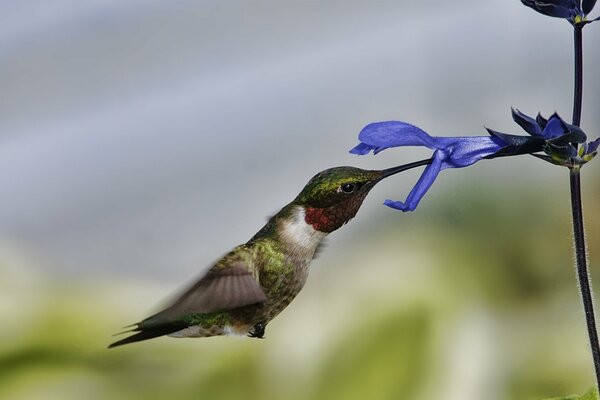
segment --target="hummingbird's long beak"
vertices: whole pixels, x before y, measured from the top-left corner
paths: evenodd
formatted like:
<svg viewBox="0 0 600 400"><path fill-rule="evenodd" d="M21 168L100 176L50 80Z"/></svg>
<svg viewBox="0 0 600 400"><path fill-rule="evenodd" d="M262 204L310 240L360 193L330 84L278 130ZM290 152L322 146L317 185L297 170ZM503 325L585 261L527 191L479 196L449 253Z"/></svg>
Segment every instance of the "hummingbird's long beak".
<svg viewBox="0 0 600 400"><path fill-rule="evenodd" d="M428 159L414 162L383 170L381 170L381 179L386 178L397 173L417 167L427 165L432 163L433 159L432 158Z"/></svg>

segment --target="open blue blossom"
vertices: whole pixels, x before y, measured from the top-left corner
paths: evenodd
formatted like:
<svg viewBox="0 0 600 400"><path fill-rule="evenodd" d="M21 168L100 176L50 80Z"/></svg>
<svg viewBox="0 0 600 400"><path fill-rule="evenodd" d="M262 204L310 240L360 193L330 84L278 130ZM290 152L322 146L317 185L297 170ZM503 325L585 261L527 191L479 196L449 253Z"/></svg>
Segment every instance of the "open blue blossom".
<svg viewBox="0 0 600 400"><path fill-rule="evenodd" d="M596 0L521 0L523 4L543 14L548 16L566 19L573 24L583 24L591 22L599 18L587 22L586 17L595 6Z"/></svg>
<svg viewBox="0 0 600 400"><path fill-rule="evenodd" d="M365 155L372 151L375 154L391 147L414 146L423 146L434 150L433 156L420 178L409 194L405 202L386 200L384 204L392 208L404 211L413 211L437 177L440 171L447 168L459 168L469 166L480 160L524 154L531 154L552 163L571 167L584 164L595 156L600 143L600 138L586 145L586 136L580 128L566 123L555 113L547 120L540 115L534 119L516 110L512 110L513 119L531 136L519 136L502 133L489 129L490 136L444 137L431 136L416 126L401 121L388 121L369 124L359 134L360 144L349 151L354 154ZM573 143L583 145L578 147L573 146ZM546 154L535 154L543 151Z"/></svg>
<svg viewBox="0 0 600 400"><path fill-rule="evenodd" d="M468 166L486 157L491 156L507 146L503 139L495 136L449 137L437 137L431 136L419 128L408 123L397 121L387 121L369 124L360 132L359 137L361 143L349 151L354 154L364 155L372 151L376 154L390 147L409 146L424 146L434 150L432 161L426 168L419 180L408 196L405 202L386 200L384 204L390 207L404 211L413 211L438 175L441 170L448 168L458 168Z"/></svg>

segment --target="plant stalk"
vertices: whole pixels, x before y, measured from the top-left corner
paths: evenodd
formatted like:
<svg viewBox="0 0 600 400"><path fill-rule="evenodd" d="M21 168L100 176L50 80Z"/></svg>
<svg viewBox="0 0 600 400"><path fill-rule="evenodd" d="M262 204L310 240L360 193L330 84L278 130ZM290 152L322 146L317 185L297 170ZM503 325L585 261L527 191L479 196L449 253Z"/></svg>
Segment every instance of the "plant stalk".
<svg viewBox="0 0 600 400"><path fill-rule="evenodd" d="M600 388L600 344L597 331L593 303L592 291L587 262L584 227L580 186L580 177L579 168L572 168L570 171L570 178L571 198L573 225L574 241L576 261L576 269L580 292L583 304L588 333L594 364L597 387Z"/></svg>
<svg viewBox="0 0 600 400"><path fill-rule="evenodd" d="M579 166L575 166L570 169L570 186L573 228L577 277L584 310L591 350L594 364L597 388L600 389L600 344L597 331L594 310L592 289L588 271L583 216L581 195L580 170ZM583 86L583 25L574 24L574 91L572 124L580 127L582 108Z"/></svg>
<svg viewBox="0 0 600 400"><path fill-rule="evenodd" d="M574 87L573 110L572 125L580 126L582 110L583 84L583 25L574 25Z"/></svg>

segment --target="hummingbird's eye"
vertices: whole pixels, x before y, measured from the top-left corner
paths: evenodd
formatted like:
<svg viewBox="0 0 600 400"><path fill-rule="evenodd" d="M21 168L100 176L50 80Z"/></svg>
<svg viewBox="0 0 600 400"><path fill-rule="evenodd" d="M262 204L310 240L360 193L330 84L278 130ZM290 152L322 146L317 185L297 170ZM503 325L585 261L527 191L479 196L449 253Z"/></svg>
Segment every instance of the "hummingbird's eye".
<svg viewBox="0 0 600 400"><path fill-rule="evenodd" d="M356 189L356 185L352 183L346 183L342 185L341 184L340 188L343 193L347 193L347 194L351 193Z"/></svg>

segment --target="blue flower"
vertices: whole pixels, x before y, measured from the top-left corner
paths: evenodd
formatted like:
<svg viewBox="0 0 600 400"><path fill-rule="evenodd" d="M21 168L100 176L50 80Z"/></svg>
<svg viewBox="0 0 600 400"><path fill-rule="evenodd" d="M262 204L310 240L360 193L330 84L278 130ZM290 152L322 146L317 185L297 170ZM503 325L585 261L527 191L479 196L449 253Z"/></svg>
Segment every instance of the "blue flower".
<svg viewBox="0 0 600 400"><path fill-rule="evenodd" d="M384 204L390 207L404 211L413 211L438 175L441 170L448 168L458 168L468 166L484 158L495 154L507 145L502 138L486 136L458 137L437 137L431 136L419 128L408 123L397 121L387 121L369 124L360 132L359 137L361 143L349 151L354 154L364 155L372 151L376 154L390 147L407 146L424 146L434 150L432 161L426 168L419 180L408 196L406 202L386 200Z"/></svg>
<svg viewBox="0 0 600 400"><path fill-rule="evenodd" d="M530 137L505 134L486 128L490 134L507 144L503 149L488 158L493 158L528 153L554 164L571 168L578 167L590 161L597 153L598 139L586 144L587 135L577 126L566 123L556 112L547 120L539 114L533 118L513 109L512 114L514 121L518 124L528 133ZM541 151L546 154L534 154Z"/></svg>
<svg viewBox="0 0 600 400"><path fill-rule="evenodd" d="M543 14L548 16L567 19L573 24L584 24L590 22L586 20L586 16L591 12L595 5L596 0L521 0L523 4Z"/></svg>
<svg viewBox="0 0 600 400"><path fill-rule="evenodd" d="M600 138L585 145L586 135L579 127L566 123L555 113L547 120L540 115L534 119L516 110L512 110L513 119L531 136L519 136L507 134L487 129L491 136L443 137L431 136L416 126L401 121L388 121L369 124L359 134L360 143L349 152L354 154L365 155L372 151L375 154L391 147L414 146L424 146L434 150L431 162L426 168L418 181L409 194L405 202L387 200L383 203L392 208L404 211L413 211L437 177L440 171L447 168L459 168L469 166L482 159L488 159L525 154L530 154L555 164L571 167L582 165L594 157L600 144ZM573 143L583 145L576 148ZM546 154L535 154L542 152Z"/></svg>

